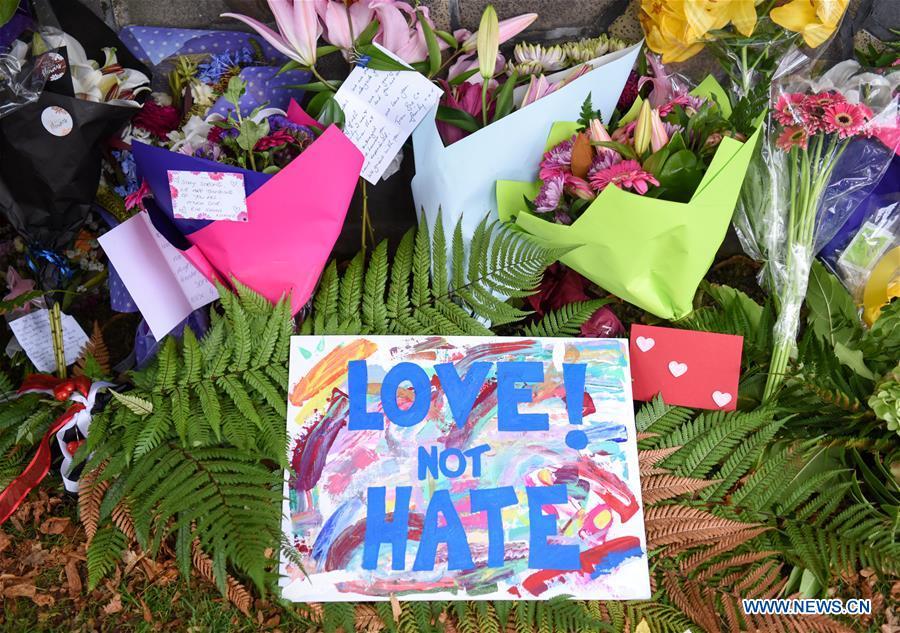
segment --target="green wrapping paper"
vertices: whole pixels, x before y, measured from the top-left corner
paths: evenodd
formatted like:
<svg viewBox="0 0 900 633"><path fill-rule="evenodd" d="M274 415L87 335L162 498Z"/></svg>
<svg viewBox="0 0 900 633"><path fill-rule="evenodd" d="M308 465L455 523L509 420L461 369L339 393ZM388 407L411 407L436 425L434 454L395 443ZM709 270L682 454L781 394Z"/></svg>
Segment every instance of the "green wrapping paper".
<svg viewBox="0 0 900 633"><path fill-rule="evenodd" d="M671 320L682 318L692 311L695 293L725 236L752 155L760 133L759 129L744 143L728 138L723 139L693 197L686 203L647 198L612 186L605 188L576 221L568 226L546 221L527 210L524 199L534 200L541 182L498 181L496 192L500 218L555 246L575 247L560 260L606 290L656 316ZM578 123L558 122L551 128L547 149L576 133Z"/></svg>

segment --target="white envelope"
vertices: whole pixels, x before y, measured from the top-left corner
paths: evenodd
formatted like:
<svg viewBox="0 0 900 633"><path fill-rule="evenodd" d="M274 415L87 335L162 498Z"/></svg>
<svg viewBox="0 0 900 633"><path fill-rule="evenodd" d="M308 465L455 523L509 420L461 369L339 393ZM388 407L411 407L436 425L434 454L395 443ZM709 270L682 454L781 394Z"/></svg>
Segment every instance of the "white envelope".
<svg viewBox="0 0 900 633"><path fill-rule="evenodd" d="M577 120L583 100L590 94L594 109L600 110L606 121L611 116L643 43L639 43L588 62L594 69L561 89L445 148L435 123L436 106L412 133L416 173L411 183L416 209L425 213L429 226L433 226L440 208L448 241L458 220L462 216L464 237L471 238L478 223L489 213L497 218L495 191L496 180L535 180L550 126L558 120Z"/></svg>

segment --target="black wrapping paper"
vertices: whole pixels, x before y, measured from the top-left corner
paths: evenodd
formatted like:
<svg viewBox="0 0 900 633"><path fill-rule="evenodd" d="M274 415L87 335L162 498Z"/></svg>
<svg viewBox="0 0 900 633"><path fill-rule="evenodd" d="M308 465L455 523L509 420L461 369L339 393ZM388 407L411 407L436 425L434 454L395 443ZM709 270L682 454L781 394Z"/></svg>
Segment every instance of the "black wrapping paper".
<svg viewBox="0 0 900 633"><path fill-rule="evenodd" d="M85 101L65 93L71 90L71 79L48 82L39 99L0 119L0 209L23 237L30 243L42 248L61 249L71 242L88 214L99 183L102 143L123 127L139 109L131 107ZM120 64L149 75L149 70L131 55L112 30L77 0L35 0L35 13L42 27L58 28L80 41L89 59L104 60L103 47L115 47ZM64 124L54 134L44 125L48 114ZM71 131L58 136L69 128L67 114L71 119Z"/></svg>

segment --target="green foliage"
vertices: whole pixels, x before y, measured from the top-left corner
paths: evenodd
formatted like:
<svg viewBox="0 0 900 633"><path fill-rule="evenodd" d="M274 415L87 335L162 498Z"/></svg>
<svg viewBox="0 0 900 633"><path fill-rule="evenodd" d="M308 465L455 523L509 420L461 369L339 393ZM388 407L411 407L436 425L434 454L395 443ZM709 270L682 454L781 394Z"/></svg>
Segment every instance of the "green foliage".
<svg viewBox="0 0 900 633"><path fill-rule="evenodd" d="M123 526L114 520L116 507L126 508L140 548L154 555L168 538L174 538L181 569L190 568L191 540L198 539L201 550L211 552L213 575L224 594L228 570L236 570L252 579L262 591L271 583L275 561L264 553L280 547L281 477L279 468L285 466L286 365L292 326L289 301L282 301L273 308L265 299L236 283L237 295L220 288L223 315L213 314L210 330L200 342L188 329L181 343L168 337L153 364L132 375L134 390L116 396L108 409L94 418L87 446L94 453L87 468L100 470L100 479L112 482L100 506L101 529L87 554L97 579L109 570L110 544L95 542L105 530L115 533Z"/></svg>
<svg viewBox="0 0 900 633"><path fill-rule="evenodd" d="M605 300L593 300L569 303L557 310L547 313L540 321L524 326L523 335L533 337L574 337L579 335L582 325L598 310L610 301Z"/></svg>
<svg viewBox="0 0 900 633"><path fill-rule="evenodd" d="M320 334L405 334L484 335L492 333L487 324L497 326L521 321L528 314L507 301L528 296L539 285L544 268L564 254L564 250L547 248L531 238L504 225L484 219L475 230L467 257L465 250L461 222L456 225L448 255L447 240L440 215L431 233L424 220L401 239L392 263L388 261L387 242L377 245L366 265L362 254L357 255L341 276L334 261L326 268L314 299L312 316L304 321L301 332Z"/></svg>

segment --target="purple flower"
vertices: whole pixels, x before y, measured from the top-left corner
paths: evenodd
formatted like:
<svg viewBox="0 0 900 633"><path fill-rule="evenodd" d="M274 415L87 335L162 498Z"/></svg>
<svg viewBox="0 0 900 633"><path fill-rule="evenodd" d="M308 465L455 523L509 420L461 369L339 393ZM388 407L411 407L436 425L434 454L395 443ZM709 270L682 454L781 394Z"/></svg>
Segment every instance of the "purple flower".
<svg viewBox="0 0 900 633"><path fill-rule="evenodd" d="M537 196L534 201L536 211L540 213L546 213L554 210L559 206L564 189L565 180L564 176L560 174L545 179Z"/></svg>
<svg viewBox="0 0 900 633"><path fill-rule="evenodd" d="M539 178L544 181L556 176L563 176L569 172L571 168L572 154L575 136L572 138L561 142L549 150L544 154L540 164Z"/></svg>

